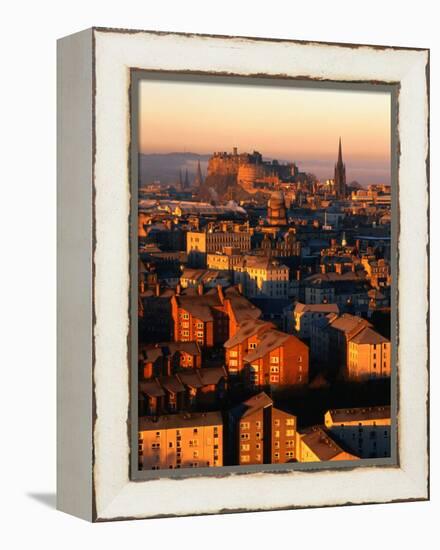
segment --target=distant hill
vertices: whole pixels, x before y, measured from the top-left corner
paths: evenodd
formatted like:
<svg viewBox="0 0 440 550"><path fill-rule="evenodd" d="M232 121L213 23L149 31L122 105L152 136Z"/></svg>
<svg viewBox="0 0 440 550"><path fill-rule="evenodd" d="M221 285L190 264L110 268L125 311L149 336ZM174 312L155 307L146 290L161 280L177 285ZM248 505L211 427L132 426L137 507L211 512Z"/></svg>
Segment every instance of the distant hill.
<svg viewBox="0 0 440 550"><path fill-rule="evenodd" d="M204 178L206 174L207 166L210 155L208 154L203 155L189 152L174 152L163 154L158 153L150 154L141 154L140 159L139 176L141 184L152 183L150 182L158 180L163 184L175 184L179 179L179 170L182 170L182 176L185 177L185 171L188 170L188 174L191 181L194 179L196 173L198 160L200 162L201 168Z"/></svg>

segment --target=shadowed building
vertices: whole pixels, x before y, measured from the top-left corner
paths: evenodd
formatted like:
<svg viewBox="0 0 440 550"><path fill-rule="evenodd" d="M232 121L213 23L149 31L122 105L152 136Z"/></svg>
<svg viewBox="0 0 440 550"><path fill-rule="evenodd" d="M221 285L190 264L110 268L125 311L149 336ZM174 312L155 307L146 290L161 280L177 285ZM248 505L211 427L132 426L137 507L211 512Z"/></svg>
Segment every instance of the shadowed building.
<svg viewBox="0 0 440 550"><path fill-rule="evenodd" d="M329 410L325 414L325 426L332 436L342 445L348 450L363 458L390 457L391 435L390 431L391 425L391 413L389 405L381 407L373 407Z"/></svg>

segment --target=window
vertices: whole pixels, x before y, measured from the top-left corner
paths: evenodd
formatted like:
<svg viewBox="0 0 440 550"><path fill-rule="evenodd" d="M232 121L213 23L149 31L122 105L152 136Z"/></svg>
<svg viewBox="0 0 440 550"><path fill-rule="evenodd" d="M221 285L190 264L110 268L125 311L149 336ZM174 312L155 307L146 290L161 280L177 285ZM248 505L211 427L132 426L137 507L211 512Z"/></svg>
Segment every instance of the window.
<svg viewBox="0 0 440 550"><path fill-rule="evenodd" d="M193 429L193 434L197 434L198 433L198 429L196 428Z"/></svg>
<svg viewBox="0 0 440 550"><path fill-rule="evenodd" d="M279 441L275 441L274 446L275 449L279 449L280 447L280 443Z"/></svg>
<svg viewBox="0 0 440 550"><path fill-rule="evenodd" d="M258 451L259 450L261 449L261 445L260 443L256 443L255 447Z"/></svg>
<svg viewBox="0 0 440 550"><path fill-rule="evenodd" d="M260 422L262 421L257 421L255 422L255 426L257 429L261 428L262 423Z"/></svg>
<svg viewBox="0 0 440 550"><path fill-rule="evenodd" d="M298 356L298 363L301 363L302 361L302 356Z"/></svg>
<svg viewBox="0 0 440 550"><path fill-rule="evenodd" d="M286 436L291 437L295 435L295 430L291 429L287 429L286 432Z"/></svg>
<svg viewBox="0 0 440 550"><path fill-rule="evenodd" d="M270 358L270 362L274 364L278 364L279 362L279 357L274 356Z"/></svg>
<svg viewBox="0 0 440 550"><path fill-rule="evenodd" d="M270 368L270 372L273 373L279 373L279 366L271 366Z"/></svg>
<svg viewBox="0 0 440 550"><path fill-rule="evenodd" d="M236 351L230 351L229 354L230 357L236 357L238 356L238 352Z"/></svg>
<svg viewBox="0 0 440 550"><path fill-rule="evenodd" d="M292 418L287 418L286 421L286 425L289 426L294 426L295 424L295 420Z"/></svg>
<svg viewBox="0 0 440 550"><path fill-rule="evenodd" d="M250 455L241 455L241 462L249 462L250 460Z"/></svg>
<svg viewBox="0 0 440 550"><path fill-rule="evenodd" d="M286 446L287 448L291 448L295 446L295 441L293 440L287 440L286 442Z"/></svg>
<svg viewBox="0 0 440 550"><path fill-rule="evenodd" d="M270 382L273 383L279 383L279 376L277 375L271 375L270 378Z"/></svg>
<svg viewBox="0 0 440 550"><path fill-rule="evenodd" d="M274 437L277 438L281 437L280 436L280 431L278 430L277 429L274 433Z"/></svg>
<svg viewBox="0 0 440 550"><path fill-rule="evenodd" d="M193 458L198 458L199 454L198 451L194 451L193 454Z"/></svg>
<svg viewBox="0 0 440 550"><path fill-rule="evenodd" d="M256 439L261 439L261 434L262 433L258 432L254 435L256 435Z"/></svg>
<svg viewBox="0 0 440 550"><path fill-rule="evenodd" d="M241 433L240 436L241 439L244 440L249 440L250 436L250 434L248 433Z"/></svg>
<svg viewBox="0 0 440 550"><path fill-rule="evenodd" d="M250 423L248 422L241 422L240 425L240 429L246 430L250 428Z"/></svg>
<svg viewBox="0 0 440 550"><path fill-rule="evenodd" d="M248 444L242 444L240 447L241 450L244 451L249 451L250 449L250 445Z"/></svg>
<svg viewBox="0 0 440 550"><path fill-rule="evenodd" d="M280 421L281 420L278 419L274 420L274 426L276 426L276 427L280 426Z"/></svg>
<svg viewBox="0 0 440 550"><path fill-rule="evenodd" d="M160 449L160 443L152 443L152 449Z"/></svg>
<svg viewBox="0 0 440 550"><path fill-rule="evenodd" d="M257 344L255 343L249 343L249 349L255 349Z"/></svg>
<svg viewBox="0 0 440 550"><path fill-rule="evenodd" d="M294 458L294 451L286 451L285 456L286 454L286 458Z"/></svg>
<svg viewBox="0 0 440 550"><path fill-rule="evenodd" d="M229 366L232 367L236 367L238 366L238 362L237 359L230 359L229 362Z"/></svg>
<svg viewBox="0 0 440 550"><path fill-rule="evenodd" d="M197 328L199 329L203 329L204 327L203 322L198 322L197 324Z"/></svg>
<svg viewBox="0 0 440 550"><path fill-rule="evenodd" d="M183 313L182 316L183 319L189 319L189 314L187 313Z"/></svg>
<svg viewBox="0 0 440 550"><path fill-rule="evenodd" d="M173 448L173 442L169 442L169 446L168 444L169 448Z"/></svg>

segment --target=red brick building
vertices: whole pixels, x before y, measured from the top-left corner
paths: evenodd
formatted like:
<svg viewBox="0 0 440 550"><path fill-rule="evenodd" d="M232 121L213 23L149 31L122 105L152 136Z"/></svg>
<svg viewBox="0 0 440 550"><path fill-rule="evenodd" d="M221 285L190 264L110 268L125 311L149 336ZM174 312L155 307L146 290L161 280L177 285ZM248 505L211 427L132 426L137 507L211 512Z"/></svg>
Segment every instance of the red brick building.
<svg viewBox="0 0 440 550"><path fill-rule="evenodd" d="M244 322L234 336L225 342L227 367L230 374L242 374L248 387L257 387L270 384L279 386L296 385L308 383L309 355L308 346L295 336L274 329L271 323L256 320Z"/></svg>
<svg viewBox="0 0 440 550"><path fill-rule="evenodd" d="M194 341L203 347L210 347L223 344L237 329L239 323L246 319L256 319L260 317L261 311L244 297L240 293L234 286L224 290L220 287L204 292L200 286L197 292L189 292L173 296L171 303L172 315L174 326L174 340L186 342Z"/></svg>

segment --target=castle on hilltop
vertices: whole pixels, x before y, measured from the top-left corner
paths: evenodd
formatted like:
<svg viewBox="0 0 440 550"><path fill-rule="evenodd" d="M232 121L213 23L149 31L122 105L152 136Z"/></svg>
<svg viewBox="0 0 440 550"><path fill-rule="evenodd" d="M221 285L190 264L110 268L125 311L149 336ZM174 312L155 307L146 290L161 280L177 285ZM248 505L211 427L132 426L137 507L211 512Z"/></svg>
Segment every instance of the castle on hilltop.
<svg viewBox="0 0 440 550"><path fill-rule="evenodd" d="M280 163L276 160L269 161L265 161L260 153L256 151L252 153L238 153L237 149L235 146L232 153L224 152L215 152L210 158L208 163L207 176L222 176L236 179L236 183L250 193L256 192L259 188L277 184L281 182L295 181L299 172L296 163Z"/></svg>

